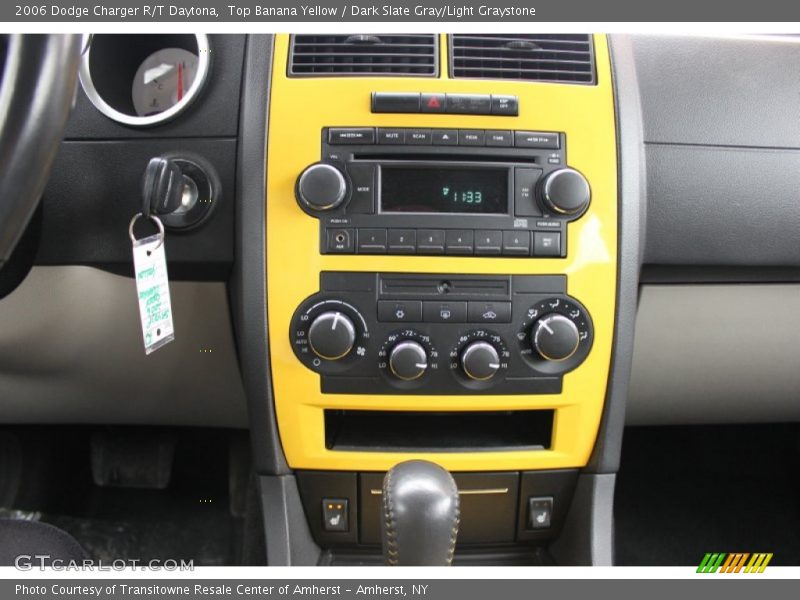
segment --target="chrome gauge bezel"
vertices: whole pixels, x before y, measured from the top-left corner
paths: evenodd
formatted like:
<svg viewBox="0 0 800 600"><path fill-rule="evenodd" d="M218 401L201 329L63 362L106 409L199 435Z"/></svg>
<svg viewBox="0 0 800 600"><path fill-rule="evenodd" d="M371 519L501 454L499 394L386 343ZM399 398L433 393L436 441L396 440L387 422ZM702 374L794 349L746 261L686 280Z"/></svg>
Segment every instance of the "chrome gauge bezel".
<svg viewBox="0 0 800 600"><path fill-rule="evenodd" d="M150 127L171 121L184 112L200 95L207 81L210 70L210 42L207 34L194 34L196 39L198 55L198 64L197 73L193 82L181 100L168 109L155 115L143 116L127 114L116 109L106 102L97 90L92 77L90 62L92 47L92 35L86 36L79 72L79 78L84 91L92 104L104 115L115 122L132 127Z"/></svg>

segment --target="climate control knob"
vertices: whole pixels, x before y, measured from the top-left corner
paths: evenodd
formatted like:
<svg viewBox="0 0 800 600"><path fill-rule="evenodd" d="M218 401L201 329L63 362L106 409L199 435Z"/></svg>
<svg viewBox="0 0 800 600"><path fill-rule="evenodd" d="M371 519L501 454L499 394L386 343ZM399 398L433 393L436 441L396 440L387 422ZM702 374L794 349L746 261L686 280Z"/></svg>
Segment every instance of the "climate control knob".
<svg viewBox="0 0 800 600"><path fill-rule="evenodd" d="M391 374L400 379L406 381L411 381L419 378L425 373L428 367L428 357L425 348L417 342L410 340L405 340L394 346L390 351L388 364Z"/></svg>
<svg viewBox="0 0 800 600"><path fill-rule="evenodd" d="M535 323L533 330L532 343L535 351L543 358L550 361L562 361L568 359L577 351L580 341L580 333L575 323L566 316L557 313L553 313L543 317Z"/></svg>
<svg viewBox="0 0 800 600"><path fill-rule="evenodd" d="M312 350L319 358L332 361L340 359L346 356L354 346L356 338L356 329L352 320L346 315L337 311L326 311L315 317L308 330L308 341Z"/></svg>
<svg viewBox="0 0 800 600"><path fill-rule="evenodd" d="M465 375L473 380L480 381L486 381L492 378L501 367L500 357L496 348L488 342L484 341L477 341L471 343L464 348L460 357L461 367Z"/></svg>
<svg viewBox="0 0 800 600"><path fill-rule="evenodd" d="M306 168L298 178L296 186L296 197L301 206L306 210L314 212L328 211L340 206L345 200L347 196L347 182L341 171L332 165L324 163L315 163Z"/></svg>
<svg viewBox="0 0 800 600"><path fill-rule="evenodd" d="M563 168L552 172L543 180L541 191L541 199L544 206L547 210L564 215L575 215L584 211L589 204L591 195L589 183L581 173L571 168Z"/></svg>

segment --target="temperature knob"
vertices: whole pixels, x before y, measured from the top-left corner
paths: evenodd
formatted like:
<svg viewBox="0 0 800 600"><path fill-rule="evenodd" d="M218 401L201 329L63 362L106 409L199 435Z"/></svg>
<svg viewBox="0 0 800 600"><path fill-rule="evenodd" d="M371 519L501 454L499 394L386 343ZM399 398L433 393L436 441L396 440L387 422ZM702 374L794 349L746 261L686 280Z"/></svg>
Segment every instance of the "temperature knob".
<svg viewBox="0 0 800 600"><path fill-rule="evenodd" d="M589 204L591 195L589 183L581 173L571 168L564 168L551 172L544 180L541 192L541 198L545 208L556 213L566 215L575 215L584 211Z"/></svg>
<svg viewBox="0 0 800 600"><path fill-rule="evenodd" d="M461 367L463 371L470 379L480 381L486 381L492 378L501 367L500 361L500 357L496 348L488 342L484 341L471 342L462 352L461 357Z"/></svg>
<svg viewBox="0 0 800 600"><path fill-rule="evenodd" d="M297 200L305 210L316 212L331 210L339 206L345 201L347 194L347 182L341 171L330 164L322 163L315 163L306 168L297 179L296 192Z"/></svg>
<svg viewBox="0 0 800 600"><path fill-rule="evenodd" d="M405 340L394 346L390 352L389 359L389 369L393 376L405 381L411 381L419 378L425 373L428 367L428 357L425 348L417 342L410 340Z"/></svg>
<svg viewBox="0 0 800 600"><path fill-rule="evenodd" d="M320 358L331 361L340 359L347 355L353 347L356 339L356 329L352 320L346 315L337 311L328 311L320 314L314 319L308 330L308 341L313 352Z"/></svg>
<svg viewBox="0 0 800 600"><path fill-rule="evenodd" d="M552 361L562 361L568 359L577 351L580 341L580 333L575 323L569 318L556 312L539 319L534 326L533 335L533 346L535 350L542 358Z"/></svg>

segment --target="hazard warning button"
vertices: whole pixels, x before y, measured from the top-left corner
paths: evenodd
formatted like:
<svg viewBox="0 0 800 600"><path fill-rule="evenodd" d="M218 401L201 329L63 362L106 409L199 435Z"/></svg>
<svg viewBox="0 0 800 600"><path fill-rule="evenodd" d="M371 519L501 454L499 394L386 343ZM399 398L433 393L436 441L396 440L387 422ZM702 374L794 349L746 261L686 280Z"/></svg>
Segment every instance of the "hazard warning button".
<svg viewBox="0 0 800 600"><path fill-rule="evenodd" d="M441 113L445 112L445 93L421 93L421 109L423 113Z"/></svg>

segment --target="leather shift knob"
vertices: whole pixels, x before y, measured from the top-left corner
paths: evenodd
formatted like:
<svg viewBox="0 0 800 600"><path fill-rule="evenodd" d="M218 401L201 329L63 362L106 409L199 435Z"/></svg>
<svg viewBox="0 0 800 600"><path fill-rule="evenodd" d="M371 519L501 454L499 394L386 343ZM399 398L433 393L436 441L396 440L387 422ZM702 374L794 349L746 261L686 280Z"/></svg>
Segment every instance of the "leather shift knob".
<svg viewBox="0 0 800 600"><path fill-rule="evenodd" d="M383 482L382 497L383 514L381 524L384 557L388 565L448 566L452 563L460 519L458 490L451 474L440 466L428 461L413 460L398 464L387 472Z"/></svg>

